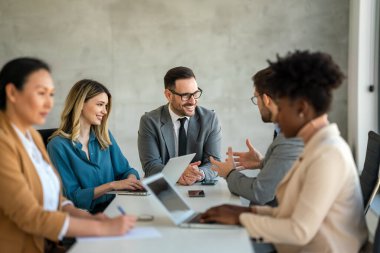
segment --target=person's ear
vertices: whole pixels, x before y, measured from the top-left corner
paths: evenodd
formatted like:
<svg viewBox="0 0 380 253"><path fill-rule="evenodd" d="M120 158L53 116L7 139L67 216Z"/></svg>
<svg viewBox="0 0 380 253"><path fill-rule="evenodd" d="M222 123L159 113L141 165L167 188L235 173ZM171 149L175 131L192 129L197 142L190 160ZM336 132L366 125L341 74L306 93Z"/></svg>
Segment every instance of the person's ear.
<svg viewBox="0 0 380 253"><path fill-rule="evenodd" d="M169 89L165 89L164 92L164 94L168 101L171 101L172 95L173 95L170 91Z"/></svg>
<svg viewBox="0 0 380 253"><path fill-rule="evenodd" d="M7 85L6 83L5 90L6 95L7 101L8 99L11 103L15 103L16 101L16 95L17 89L13 83L8 83Z"/></svg>
<svg viewBox="0 0 380 253"><path fill-rule="evenodd" d="M309 115L311 111L310 109L311 109L310 105L306 100L302 99L298 99L296 102L297 110L298 117L302 119L304 118L308 118L312 115Z"/></svg>
<svg viewBox="0 0 380 253"><path fill-rule="evenodd" d="M270 106L271 102L272 104L271 98L266 94L264 93L261 95L262 97L263 104L267 107Z"/></svg>

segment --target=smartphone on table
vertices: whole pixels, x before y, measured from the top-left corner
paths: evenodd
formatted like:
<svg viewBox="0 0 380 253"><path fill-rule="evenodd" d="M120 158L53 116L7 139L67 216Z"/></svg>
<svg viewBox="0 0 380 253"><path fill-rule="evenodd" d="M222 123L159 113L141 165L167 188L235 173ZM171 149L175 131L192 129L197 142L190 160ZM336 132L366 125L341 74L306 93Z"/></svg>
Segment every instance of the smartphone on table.
<svg viewBox="0 0 380 253"><path fill-rule="evenodd" d="M205 197L205 192L202 190L188 190L188 196L191 197Z"/></svg>
<svg viewBox="0 0 380 253"><path fill-rule="evenodd" d="M201 182L201 185L215 185L216 184L218 180L213 179L211 180L205 180Z"/></svg>

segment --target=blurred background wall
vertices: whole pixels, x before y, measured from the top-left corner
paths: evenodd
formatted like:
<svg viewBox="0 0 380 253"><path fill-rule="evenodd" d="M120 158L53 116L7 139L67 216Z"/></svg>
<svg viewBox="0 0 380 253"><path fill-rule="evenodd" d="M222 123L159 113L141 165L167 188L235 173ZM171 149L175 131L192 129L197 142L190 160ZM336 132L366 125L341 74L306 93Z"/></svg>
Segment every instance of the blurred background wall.
<svg viewBox="0 0 380 253"><path fill-rule="evenodd" d="M137 132L141 115L165 103L163 77L168 69L180 65L193 68L200 86L204 92L198 104L215 110L222 124L223 134L223 153L230 144L235 150L245 150L245 139L250 138L255 146L264 153L272 138L273 125L262 123L258 110L249 100L252 95L251 75L267 65L267 59L275 60L277 52L281 56L295 49L321 50L330 54L347 74L349 0L321 0L317 1L295 0L197 0L189 1L167 0L64 0L0 0L0 65L13 58L23 56L33 56L45 60L52 66L56 89L55 106L44 128L57 127L64 100L69 90L75 82L83 78L90 78L104 83L111 91L114 100L110 120L110 128L133 167L141 169L137 148ZM338 123L344 137L347 138L347 88L346 82L335 94L333 108L330 114L330 121Z"/></svg>

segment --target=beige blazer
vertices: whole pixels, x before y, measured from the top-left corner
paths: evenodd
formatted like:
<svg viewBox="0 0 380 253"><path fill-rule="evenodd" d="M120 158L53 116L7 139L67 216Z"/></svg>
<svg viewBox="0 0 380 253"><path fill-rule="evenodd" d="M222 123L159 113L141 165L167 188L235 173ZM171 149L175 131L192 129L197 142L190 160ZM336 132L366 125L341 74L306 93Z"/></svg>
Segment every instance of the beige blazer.
<svg viewBox="0 0 380 253"><path fill-rule="evenodd" d="M241 214L240 219L241 223L245 226L251 237L257 238L262 241L274 243L278 252L316 252L320 253L327 252L345 253L358 252L362 244L366 241L368 234L364 218L362 198L356 167L353 160L350 149L345 141L341 138L336 124L331 124L317 132L306 145L303 153L279 185L276 192L279 203L277 208L263 207L257 207L259 215L247 213Z"/></svg>
<svg viewBox="0 0 380 253"><path fill-rule="evenodd" d="M0 111L0 252L10 252L14 253L23 252L44 252L44 238L56 241L67 214L59 211L55 212L44 211L43 206L43 197L42 186L37 173L32 162L12 126L4 113ZM39 134L34 129L30 129L31 134L34 141L41 152L45 160L50 163L44 144ZM61 196L61 204L63 199Z"/></svg>

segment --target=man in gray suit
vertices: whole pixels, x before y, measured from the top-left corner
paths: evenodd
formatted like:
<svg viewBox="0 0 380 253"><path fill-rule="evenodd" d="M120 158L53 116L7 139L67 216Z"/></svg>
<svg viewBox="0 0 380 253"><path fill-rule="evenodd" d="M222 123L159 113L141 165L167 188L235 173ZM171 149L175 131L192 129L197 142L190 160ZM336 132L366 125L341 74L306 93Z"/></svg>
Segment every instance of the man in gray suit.
<svg viewBox="0 0 380 253"><path fill-rule="evenodd" d="M277 135L269 147L264 158L252 145L248 139L245 141L249 152L233 152L231 147L228 148L228 157L226 162L221 162L211 159L213 166L213 170L217 171L220 176L226 178L230 191L251 201L251 204L260 205L269 205L276 206L275 191L277 186L296 160L303 149L303 141L299 138L286 138L281 134L280 129L275 129ZM274 122L277 114L277 106L272 98L274 93L266 83L272 72L269 67L256 73L252 78L255 88L254 95L251 99L252 103L258 106L263 122ZM254 178L246 176L238 171L243 169L260 169L259 174Z"/></svg>
<svg viewBox="0 0 380 253"><path fill-rule="evenodd" d="M203 91L198 87L193 71L185 67L176 67L168 71L164 78L165 89L164 93L169 103L145 114L141 117L138 135L138 147L141 164L146 176L161 172L164 166L170 158L187 154L196 153L192 162L183 173L177 183L185 185L191 185L198 181L213 179L217 174L211 168L209 157L220 160L221 137L221 127L215 113L212 111L197 105L198 100Z"/></svg>

